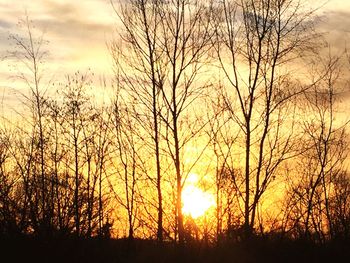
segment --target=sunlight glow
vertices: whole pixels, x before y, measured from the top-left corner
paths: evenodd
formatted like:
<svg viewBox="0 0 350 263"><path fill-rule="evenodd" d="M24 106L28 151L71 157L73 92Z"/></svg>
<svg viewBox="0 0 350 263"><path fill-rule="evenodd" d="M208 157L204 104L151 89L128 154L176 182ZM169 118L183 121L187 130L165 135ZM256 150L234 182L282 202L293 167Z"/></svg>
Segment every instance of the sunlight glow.
<svg viewBox="0 0 350 263"><path fill-rule="evenodd" d="M215 206L214 196L212 194L205 192L200 188L196 186L197 176L195 175L188 179L188 184L184 188L182 193L183 207L183 214L191 217L195 219L202 216L207 212L209 208Z"/></svg>

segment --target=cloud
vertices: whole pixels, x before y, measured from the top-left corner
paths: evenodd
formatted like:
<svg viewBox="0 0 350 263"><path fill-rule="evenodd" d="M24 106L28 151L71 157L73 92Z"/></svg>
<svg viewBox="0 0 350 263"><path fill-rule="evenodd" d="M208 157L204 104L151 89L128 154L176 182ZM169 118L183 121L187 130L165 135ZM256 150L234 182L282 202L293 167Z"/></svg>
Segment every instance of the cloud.
<svg viewBox="0 0 350 263"><path fill-rule="evenodd" d="M21 0L16 1L12 6L0 2L0 11L2 14L0 21L0 29L6 28L7 29L16 30L15 25L19 19L24 17L26 11L30 18L38 28L45 30L48 36L60 39L66 38L66 45L78 43L85 45L102 41L104 46L105 34L112 34L115 16L108 0L97 0L71 1L65 0L61 1L55 0L36 0L32 1L29 7L27 1Z"/></svg>
<svg viewBox="0 0 350 263"><path fill-rule="evenodd" d="M60 19L41 19L36 21L37 25L42 28L49 34L54 34L58 36L67 40L66 44L68 45L71 40L78 42L83 45L89 45L90 41L94 42L104 40L104 36L105 34L113 31L112 27L103 24L93 23L86 22L79 19L71 18L62 18Z"/></svg>
<svg viewBox="0 0 350 263"><path fill-rule="evenodd" d="M104 44L105 34L110 34L113 30L113 23L111 23L111 15L108 11L109 5L108 7L107 1L86 1L82 2L52 1L54 0L49 1L45 0L42 7L45 15L37 19L34 18L39 27L43 28L50 34L54 34L59 37L67 40L66 44L68 44L72 41L85 45L92 43L103 41Z"/></svg>
<svg viewBox="0 0 350 263"><path fill-rule="evenodd" d="M350 10L348 11L333 10L326 12L320 17L320 21L317 25L317 29L323 33L327 41L331 44L332 48L337 49L340 51L345 49L347 42L349 42L350 32Z"/></svg>
<svg viewBox="0 0 350 263"><path fill-rule="evenodd" d="M1 19L0 20L0 28L5 29L9 29L11 26L11 24L5 20Z"/></svg>
<svg viewBox="0 0 350 263"><path fill-rule="evenodd" d="M73 17L77 15L77 9L72 3L68 2L62 2L48 1L44 1L43 4L44 8L45 8L47 13L54 17L69 16Z"/></svg>

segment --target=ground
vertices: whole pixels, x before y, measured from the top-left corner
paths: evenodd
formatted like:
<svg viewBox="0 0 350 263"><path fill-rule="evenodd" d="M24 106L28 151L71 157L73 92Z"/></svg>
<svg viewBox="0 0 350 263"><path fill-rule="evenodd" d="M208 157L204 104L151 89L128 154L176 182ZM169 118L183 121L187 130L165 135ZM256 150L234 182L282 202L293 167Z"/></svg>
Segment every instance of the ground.
<svg viewBox="0 0 350 263"><path fill-rule="evenodd" d="M71 262L92 262L101 263L106 262L110 263L117 262L126 263L133 262L137 263L142 262L154 262L158 263L165 262L197 263L214 262L235 262L239 263L268 262L345 262L347 258L350 258L350 242L346 241L333 242L328 244L318 245L300 241L295 241L267 240L262 238L258 238L249 242L227 242L219 246L205 246L199 243L187 245L184 247L180 247L172 243L165 243L161 245L155 241L139 240L130 241L125 239L80 239L69 237L39 239L34 237L2 237L1 242L2 259L1 262L58 262L62 263Z"/></svg>

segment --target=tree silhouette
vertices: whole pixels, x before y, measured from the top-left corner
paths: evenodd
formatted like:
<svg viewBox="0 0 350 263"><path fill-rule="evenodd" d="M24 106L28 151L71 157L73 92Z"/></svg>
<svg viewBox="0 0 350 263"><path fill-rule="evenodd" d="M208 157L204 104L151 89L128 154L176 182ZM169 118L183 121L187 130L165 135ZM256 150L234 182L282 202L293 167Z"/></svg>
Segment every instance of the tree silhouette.
<svg viewBox="0 0 350 263"><path fill-rule="evenodd" d="M293 121L287 123L288 112L293 112L293 106L289 103L291 99L309 87L302 87L291 76L286 67L292 62L297 60L312 48L313 42L317 37L313 32L312 24L308 21L312 18L312 11L308 12L304 11L299 1L290 0L286 1L264 0L243 0L241 1L223 1L217 5L216 27L217 37L215 45L218 56L219 64L226 79L226 94L224 107L231 114L231 118L242 131L245 151L243 159L244 165L244 188L239 190L244 194L244 225L247 235L254 229L257 208L261 197L275 176L281 163L293 154ZM282 135L281 129L285 129Z"/></svg>

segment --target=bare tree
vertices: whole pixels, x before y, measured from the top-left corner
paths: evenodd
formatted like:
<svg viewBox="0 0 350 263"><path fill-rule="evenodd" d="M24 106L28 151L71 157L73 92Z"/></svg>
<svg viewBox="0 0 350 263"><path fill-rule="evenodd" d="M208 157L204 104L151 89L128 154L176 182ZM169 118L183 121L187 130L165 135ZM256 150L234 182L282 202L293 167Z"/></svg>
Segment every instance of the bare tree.
<svg viewBox="0 0 350 263"><path fill-rule="evenodd" d="M305 149L302 154L298 164L299 170L302 171L300 179L295 182L293 187L294 199L297 205L295 208L297 217L303 224L304 235L309 239L314 233L319 241L324 241L328 238L333 238L334 234L334 228L332 214L332 200L337 198L334 187L344 175L344 163L348 154L347 149L347 139L346 126L349 121L342 122L336 121L337 111L337 106L342 89L340 85L342 72L341 63L341 57L338 57L329 55L327 59L319 58L315 64L315 71L312 75L316 78L321 75L323 79L305 93L305 98L306 104L303 105L305 113L303 122L304 138L304 145Z"/></svg>
<svg viewBox="0 0 350 263"><path fill-rule="evenodd" d="M14 232L41 235L69 234L74 232L79 235L107 234L111 225L108 218L108 212L105 205L108 200L104 189L109 142L109 120L104 112L90 102L86 90L91 83L89 76L78 73L72 77L68 77L65 85L58 85L60 89L58 95L54 95L55 86L50 84L48 73L43 71L43 64L47 53L45 49L45 41L42 36L36 38L37 32L31 21L27 18L19 23L25 29L23 34L9 36L16 47L9 54L8 58L13 61L16 72L16 80L20 80L15 91L20 94L19 99L23 104L25 112L15 109L17 114L15 121L4 118L1 128L1 149L0 153L4 153L1 163L2 172L0 182L3 187L1 194L1 199L7 209L0 211L7 214L7 220Z"/></svg>
<svg viewBox="0 0 350 263"><path fill-rule="evenodd" d="M166 140L168 145L169 153L173 162L176 176L176 208L178 237L180 243L184 243L184 233L182 207L182 190L186 180L186 173L182 166L181 152L185 146L202 128L197 125L193 124L186 127L190 134L184 133L181 126L186 124L186 120L189 116L188 111L192 104L203 92L203 88L207 84L204 78L200 81L199 76L204 77L203 72L203 68L207 65L209 57L208 51L211 49L211 39L213 35L211 30L210 23L212 13L211 2L193 1L184 1L171 1L168 3L160 3L158 11L161 17L160 24L161 24L160 47L164 54L163 58L165 86L161 88L166 111L162 118L166 126Z"/></svg>
<svg viewBox="0 0 350 263"><path fill-rule="evenodd" d="M0 235L10 235L20 231L19 223L16 218L18 212L15 205L14 206L13 197L16 185L16 176L10 176L7 164L10 159L9 143L11 140L11 136L8 135L5 128L3 128L0 133L1 134L0 139L0 226Z"/></svg>
<svg viewBox="0 0 350 263"><path fill-rule="evenodd" d="M239 189L242 182L241 177L235 169L235 158L238 153L235 154L236 149L234 147L237 143L237 139L239 135L239 131L235 132L231 124L229 115L223 108L223 94L219 94L210 100L208 108L212 110L208 112L208 137L210 137L210 148L213 152L215 171L215 183L216 205L216 238L218 243L222 241L226 233L227 237L231 236L233 229L237 228L235 217L239 218L242 215L238 196L240 193Z"/></svg>
<svg viewBox="0 0 350 263"><path fill-rule="evenodd" d="M68 147L71 147L74 156L67 156L67 164L69 168L73 173L74 183L74 195L73 195L75 231L77 235L82 234L82 223L83 209L85 209L85 192L84 187L85 180L83 170L86 160L83 155L84 144L86 147L86 141L84 141L84 128L89 122L91 117L91 113L89 110L89 106L87 94L87 89L92 84L88 74L81 74L78 72L71 76L67 76L67 82L63 91L65 126L66 124L65 130ZM90 156L85 154L85 158Z"/></svg>
<svg viewBox="0 0 350 263"><path fill-rule="evenodd" d="M128 229L128 237L131 241L134 237L134 234L139 211L138 202L138 187L140 176L140 171L139 167L140 162L139 151L140 151L138 137L134 137L135 127L135 119L130 116L132 116L128 108L117 97L113 106L113 117L117 156L119 160L116 164L116 172L120 180L115 180L116 186L112 186L115 198L125 209L127 213ZM122 189L117 189L122 185L123 194L117 194ZM122 184L118 183L122 181Z"/></svg>
<svg viewBox="0 0 350 263"><path fill-rule="evenodd" d="M107 109L102 108L97 114L96 118L94 118L94 122L98 124L97 129L96 139L94 140L95 152L95 160L94 162L96 167L95 172L95 176L92 178L98 178L98 224L99 236L105 236L110 234L106 231L106 226L110 225L109 227L113 226L112 225L109 220L108 216L108 212L105 208L106 199L104 197L107 193L104 186L107 186L104 183L106 175L106 166L108 159L112 142L111 141L110 126L113 115L109 112L106 113ZM93 203L94 197L93 198L94 187L92 187L92 192L91 203ZM93 208L93 204L89 205Z"/></svg>
<svg viewBox="0 0 350 263"><path fill-rule="evenodd" d="M138 102L138 108L142 114L138 114L137 118L140 123L147 124L146 132L150 134L154 153L155 165L155 181L151 176L151 180L155 182L158 199L157 240L163 241L163 219L162 180L160 158L160 119L159 114L160 110L159 99L161 87L164 85L162 63L161 59L162 51L159 49L158 36L160 32L160 17L158 11L158 0L149 0L139 1L131 0L124 3L120 3L119 11L116 10L125 30L120 35L122 41L113 43L111 50L117 69L121 84L126 89L129 96Z"/></svg>
<svg viewBox="0 0 350 263"><path fill-rule="evenodd" d="M241 190L244 194L244 227L248 236L254 227L257 208L259 201L273 179L281 163L292 154L293 121L289 123L291 127L284 127L282 133L282 124L286 125L289 112L293 112L292 108L286 110L292 97L301 92L304 88L295 81L286 67L309 51L316 36L312 30L312 12L306 12L300 1L290 0L285 1L273 0L253 0L229 1L223 0L217 7L216 30L217 34L216 47L220 66L226 78L227 92L225 107L231 114L231 118L241 128L244 139L244 175L245 187ZM291 132L285 135L287 129Z"/></svg>
<svg viewBox="0 0 350 263"><path fill-rule="evenodd" d="M23 118L28 121L28 126L33 130L28 132L33 135L33 153L32 160L34 166L38 166L33 173L33 180L37 183L35 187L37 187L36 194L40 195L40 200L37 200L38 211L40 214L37 231L41 232L44 234L51 228L52 222L52 216L50 204L50 197L48 193L49 182L48 173L46 166L47 153L45 152L48 135L45 129L46 116L47 112L45 93L46 89L43 82L43 65L47 52L45 49L46 42L42 36L36 36L35 28L26 14L25 19L20 20L19 24L25 31L23 35L10 34L10 38L13 42L15 46L14 50L10 52L9 57L15 59L19 62L15 67L17 72L17 78L21 80L27 90L18 92L22 95L25 104L29 109L31 113L31 120L26 116ZM27 128L23 128L24 133Z"/></svg>
<svg viewBox="0 0 350 263"><path fill-rule="evenodd" d="M349 238L350 234L350 230L349 226L350 220L350 182L349 175L346 171L342 171L335 175L333 180L334 188L334 194L331 199L331 217L333 222L332 225L332 237L335 239L343 238L344 239Z"/></svg>
<svg viewBox="0 0 350 263"><path fill-rule="evenodd" d="M189 105L200 95L200 90L205 84L201 83L196 87L195 83L203 66L207 61L211 35L210 30L211 3L204 3L204 1L181 1L168 2L156 1L129 1L122 5L120 17L127 33L121 37L128 45L127 53L131 51L132 56L132 70L135 75L131 77L127 71L131 69L127 67L123 69L124 80L129 88L129 95L143 105L143 112L146 116L151 115L149 125L153 133L152 137L155 153L157 178L156 183L158 194L158 239L162 240L162 206L160 154L160 138L164 139L174 166L176 185L176 217L179 239L182 244L184 237L182 206L182 190L186 175L181 169L181 150L188 140L180 135L180 123L184 123ZM160 137L160 120L165 123L165 134ZM190 128L192 133L196 130ZM120 64L122 69L124 64Z"/></svg>

